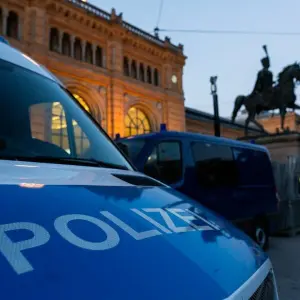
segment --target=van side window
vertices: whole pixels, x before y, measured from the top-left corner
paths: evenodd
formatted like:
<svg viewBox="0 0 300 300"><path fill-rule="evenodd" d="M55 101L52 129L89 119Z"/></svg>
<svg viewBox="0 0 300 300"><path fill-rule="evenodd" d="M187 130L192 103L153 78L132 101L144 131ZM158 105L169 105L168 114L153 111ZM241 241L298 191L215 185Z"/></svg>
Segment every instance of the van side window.
<svg viewBox="0 0 300 300"><path fill-rule="evenodd" d="M237 184L237 171L235 163L233 159L233 154L231 148L226 146L216 144L201 142L194 142L191 144L192 154L194 159L196 172L199 185L207 187L220 187L233 186Z"/></svg>
<svg viewBox="0 0 300 300"><path fill-rule="evenodd" d="M273 185L273 170L268 154L262 151L257 151L250 149L233 148L233 151L236 162L238 168L239 176L239 180L241 185Z"/></svg>
<svg viewBox="0 0 300 300"><path fill-rule="evenodd" d="M181 180L182 176L182 161L181 146L179 142L162 142L155 146L144 167L144 172L148 175L161 181L167 184L173 184Z"/></svg>

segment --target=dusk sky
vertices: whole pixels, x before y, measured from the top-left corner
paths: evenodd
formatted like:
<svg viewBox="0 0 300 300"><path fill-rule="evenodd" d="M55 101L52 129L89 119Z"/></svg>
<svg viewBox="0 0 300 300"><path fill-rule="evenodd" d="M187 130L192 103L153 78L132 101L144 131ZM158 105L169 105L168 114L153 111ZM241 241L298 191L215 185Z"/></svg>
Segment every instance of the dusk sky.
<svg viewBox="0 0 300 300"><path fill-rule="evenodd" d="M276 78L278 73L283 67L300 59L300 0L253 0L249 1L233 0L199 1L201 0L164 0L159 27L165 29L187 29L257 31L288 32L299 32L299 35L290 36L208 34L173 32L161 33L161 39L166 35L171 36L171 41L176 44L180 43L184 44L184 52L188 57L184 71L184 89L186 101L186 106L209 112L213 111L209 80L210 75L218 75L218 88L220 108L220 114L227 117L231 115L234 100L237 95L250 93L254 85L257 72L261 67L260 60L264 55L262 45L267 44L271 60L271 70ZM118 14L123 11L123 19L135 25L148 32L152 32L158 21L159 9L161 0L90 0L89 2L109 12L113 6Z"/></svg>

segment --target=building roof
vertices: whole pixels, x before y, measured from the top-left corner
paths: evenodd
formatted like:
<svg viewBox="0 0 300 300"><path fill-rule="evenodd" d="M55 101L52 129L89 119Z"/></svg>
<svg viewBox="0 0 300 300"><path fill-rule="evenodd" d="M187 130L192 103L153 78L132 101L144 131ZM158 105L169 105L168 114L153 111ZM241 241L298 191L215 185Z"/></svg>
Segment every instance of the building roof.
<svg viewBox="0 0 300 300"><path fill-rule="evenodd" d="M181 53L183 53L183 45L179 44L178 47L170 42L170 38L166 37L165 40L161 40L160 38L145 31L127 22L122 20L122 14L117 15L114 16L118 19L120 25L125 29L138 36L144 39L161 47L165 47L166 43L167 43L171 50ZM109 13L101 9L96 6L81 0L65 0L65 1L78 8L85 10L87 13L106 21L110 22L112 20L112 16L116 13L114 9L112 9L112 13Z"/></svg>
<svg viewBox="0 0 300 300"><path fill-rule="evenodd" d="M192 108L186 107L185 109L186 119L195 120L205 122L209 121L212 122L214 121L214 115L209 113L198 110ZM234 124L229 118L220 117L220 121L222 126L228 127L234 129L245 129L245 120L241 119L237 120ZM249 124L249 131L252 132L261 133L264 132L255 125Z"/></svg>

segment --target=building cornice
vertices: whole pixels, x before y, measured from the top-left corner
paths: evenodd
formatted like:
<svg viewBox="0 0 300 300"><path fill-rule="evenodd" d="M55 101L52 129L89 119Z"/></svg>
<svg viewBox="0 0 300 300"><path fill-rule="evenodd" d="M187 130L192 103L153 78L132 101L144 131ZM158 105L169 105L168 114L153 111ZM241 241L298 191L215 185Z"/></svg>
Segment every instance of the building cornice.
<svg viewBox="0 0 300 300"><path fill-rule="evenodd" d="M80 0L48 0L46 6L47 10L53 17L61 20L61 18L68 18L70 23L71 22L78 25L78 28L93 35L99 35L99 34L122 40L126 45L133 49L139 49L146 53L160 58L171 63L175 62L184 66L186 58L183 53L183 45L176 46L172 44L169 38L162 40L124 21L123 22L122 14L117 15L114 9L109 13L91 4L83 2Z"/></svg>

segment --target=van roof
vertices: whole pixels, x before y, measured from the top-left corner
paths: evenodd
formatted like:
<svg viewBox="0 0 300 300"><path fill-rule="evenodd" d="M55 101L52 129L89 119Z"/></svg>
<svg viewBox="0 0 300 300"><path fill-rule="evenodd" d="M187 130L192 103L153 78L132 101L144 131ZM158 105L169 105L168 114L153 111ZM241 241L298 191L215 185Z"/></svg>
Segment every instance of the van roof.
<svg viewBox="0 0 300 300"><path fill-rule="evenodd" d="M7 61L24 68L28 70L32 71L57 83L60 85L63 85L59 80L44 67L25 54L13 47L8 44L10 43L1 36L0 37L0 60L2 60Z"/></svg>
<svg viewBox="0 0 300 300"><path fill-rule="evenodd" d="M164 131L160 132L157 132L146 134L139 135L126 138L121 138L116 141L139 139L155 139L174 138L178 138L182 139L187 138L192 138L192 139L210 142L217 143L225 145L236 146L246 148L268 152L267 148L263 146L250 143L246 142L233 140L228 138L211 136L212 135L208 135L197 133L181 132L173 131Z"/></svg>

